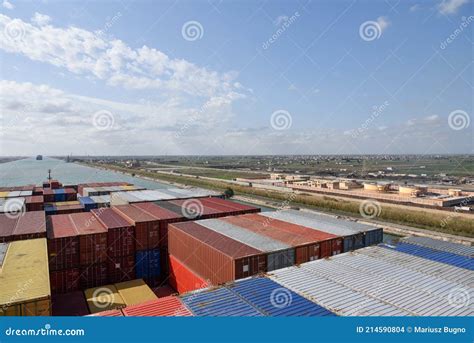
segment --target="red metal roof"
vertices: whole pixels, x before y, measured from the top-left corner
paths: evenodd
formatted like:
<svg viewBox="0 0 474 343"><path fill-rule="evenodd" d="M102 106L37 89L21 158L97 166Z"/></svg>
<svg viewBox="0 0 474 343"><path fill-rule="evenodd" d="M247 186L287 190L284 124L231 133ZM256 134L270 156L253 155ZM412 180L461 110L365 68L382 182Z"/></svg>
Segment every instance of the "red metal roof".
<svg viewBox="0 0 474 343"><path fill-rule="evenodd" d="M114 206L111 208L122 216L128 221L133 224L144 222L157 221L157 219L146 212L138 208L131 205L121 205L117 206Z"/></svg>
<svg viewBox="0 0 474 343"><path fill-rule="evenodd" d="M253 206L237 203L232 201L219 198L215 197L210 197L205 199L207 202L211 202L231 207L235 209L236 210L249 210L253 209L258 208Z"/></svg>
<svg viewBox="0 0 474 343"><path fill-rule="evenodd" d="M96 209L90 210L93 214L102 225L109 229L129 227L132 225L115 211L110 208L99 208L101 209Z"/></svg>
<svg viewBox="0 0 474 343"><path fill-rule="evenodd" d="M41 211L34 211L32 212L28 212L24 213L19 217L14 230L13 235L17 235L37 233L42 233L46 232L46 227L45 212Z"/></svg>
<svg viewBox="0 0 474 343"><path fill-rule="evenodd" d="M180 301L178 297L174 296L167 296L159 299L150 301L145 303L126 307L122 311L125 316L192 316L192 314L186 306Z"/></svg>
<svg viewBox="0 0 474 343"><path fill-rule="evenodd" d="M103 225L99 223L95 216L89 212L84 213L80 213L56 215L49 216L47 224L48 236L49 239L68 237L79 235L95 234L100 233L106 233L107 229Z"/></svg>
<svg viewBox="0 0 474 343"><path fill-rule="evenodd" d="M196 204L199 204L200 209L202 209L202 213L199 214L204 215L210 215L224 212L222 210L218 210L209 206L205 205L201 200L202 199L187 199L185 200L177 200L169 201L169 202L179 206L183 207L184 204L186 204L188 208L193 209L191 210L196 210Z"/></svg>
<svg viewBox="0 0 474 343"><path fill-rule="evenodd" d="M101 233L106 233L107 229L99 222L93 214L89 212L79 213L69 214L71 220L75 226L78 234L83 235Z"/></svg>
<svg viewBox="0 0 474 343"><path fill-rule="evenodd" d="M12 218L8 216L5 214L0 214L0 237L10 237L13 232L15 228L17 222L17 218Z"/></svg>
<svg viewBox="0 0 474 343"><path fill-rule="evenodd" d="M144 211L151 215L157 219L162 220L170 220L181 219L184 217L182 214L180 215L159 206L153 203L147 202L145 203L141 203L133 204L132 206L139 208L139 209Z"/></svg>
<svg viewBox="0 0 474 343"><path fill-rule="evenodd" d="M169 230L172 228L177 229L193 237L211 247L222 252L222 253L235 259L253 255L263 254L263 252L226 236L204 227L194 222L181 222L183 223L169 224Z"/></svg>
<svg viewBox="0 0 474 343"><path fill-rule="evenodd" d="M108 311L103 311L95 314L87 315L90 316L107 317L122 317L123 315L121 311L119 310L106 310Z"/></svg>
<svg viewBox="0 0 474 343"><path fill-rule="evenodd" d="M53 215L48 217L47 222L47 233L48 239L53 239L67 237L76 236L78 233L69 216L69 214L64 214L60 215Z"/></svg>
<svg viewBox="0 0 474 343"><path fill-rule="evenodd" d="M43 203L44 201L44 197L41 195L37 195L33 196L29 196L25 198L25 201L27 204L32 203Z"/></svg>

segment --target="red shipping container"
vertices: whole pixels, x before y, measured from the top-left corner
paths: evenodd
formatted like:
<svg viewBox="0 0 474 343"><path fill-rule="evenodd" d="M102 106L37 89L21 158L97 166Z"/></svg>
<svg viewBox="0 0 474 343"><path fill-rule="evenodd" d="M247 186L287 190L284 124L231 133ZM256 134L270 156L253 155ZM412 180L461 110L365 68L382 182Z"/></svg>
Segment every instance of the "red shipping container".
<svg viewBox="0 0 474 343"><path fill-rule="evenodd" d="M135 254L135 250L134 227L130 223L117 213L110 208L103 208L99 209L94 209L90 211L104 227L108 229L107 238L107 255L112 258L122 256L129 256Z"/></svg>
<svg viewBox="0 0 474 343"><path fill-rule="evenodd" d="M16 224L18 220L17 218L13 218L5 214L0 214L0 243L10 242L12 234L15 228Z"/></svg>
<svg viewBox="0 0 474 343"><path fill-rule="evenodd" d="M129 306L122 309L124 316L145 316L149 317L166 316L192 316L192 314L188 308L180 301L178 297L174 296L168 296L155 300L149 301L145 303L136 305Z"/></svg>
<svg viewBox="0 0 474 343"><path fill-rule="evenodd" d="M149 250L158 248L160 244L159 230L160 232L159 220L142 210L131 205L119 205L111 208L119 214L131 224L135 226L135 234L136 250Z"/></svg>
<svg viewBox="0 0 474 343"><path fill-rule="evenodd" d="M76 201L77 199L77 195L76 191L72 188L65 188L65 191L66 201Z"/></svg>
<svg viewBox="0 0 474 343"><path fill-rule="evenodd" d="M47 218L47 229L49 265L50 271L54 271L73 268L77 268L79 265L79 240L78 233L69 216L70 215L54 215Z"/></svg>
<svg viewBox="0 0 474 343"><path fill-rule="evenodd" d="M214 284L219 284L234 280L251 276L266 271L267 265L267 255L263 252L226 236L204 227L194 222L184 222L182 223L169 224L168 231L169 253L179 260L189 269Z"/></svg>
<svg viewBox="0 0 474 343"><path fill-rule="evenodd" d="M25 198L25 201L26 211L43 211L44 209L44 197L41 195L33 195L35 196L30 196Z"/></svg>
<svg viewBox="0 0 474 343"><path fill-rule="evenodd" d="M43 190L43 192L44 202L46 203L50 202L54 202L55 200L55 195L53 190L48 188L47 188Z"/></svg>
<svg viewBox="0 0 474 343"><path fill-rule="evenodd" d="M68 214L79 213L84 212L84 207L80 204L75 204L71 205L67 205L57 206L56 209L56 214Z"/></svg>
<svg viewBox="0 0 474 343"><path fill-rule="evenodd" d="M27 212L18 217L15 228L12 234L11 241L32 239L39 238L46 238L46 224L45 213L41 211L37 211L33 212Z"/></svg>
<svg viewBox="0 0 474 343"><path fill-rule="evenodd" d="M169 255L170 272L168 281L171 287L175 289L179 293L183 293L192 291L203 288L209 287L210 285L206 280L198 275L179 261L175 256Z"/></svg>
<svg viewBox="0 0 474 343"><path fill-rule="evenodd" d="M121 310L106 310L108 311L97 312L99 313L88 315L89 316L106 317L119 317L123 316Z"/></svg>
<svg viewBox="0 0 474 343"><path fill-rule="evenodd" d="M52 316L84 316L89 314L89 310L87 304L84 293L81 291L73 292L62 294L53 295L51 300L52 306Z"/></svg>
<svg viewBox="0 0 474 343"><path fill-rule="evenodd" d="M84 213L68 214L79 236L79 248L80 256L79 261L81 266L87 266L93 264L106 262L107 258L107 230L103 225L99 223L96 217L91 213L88 212Z"/></svg>
<svg viewBox="0 0 474 343"><path fill-rule="evenodd" d="M65 293L80 290L80 270L77 268L68 269L57 271L50 271L50 280L51 290L52 294Z"/></svg>
<svg viewBox="0 0 474 343"><path fill-rule="evenodd" d="M34 196L41 195L42 197L43 193L43 188L41 187L34 187L32 194Z"/></svg>
<svg viewBox="0 0 474 343"><path fill-rule="evenodd" d="M134 254L129 256L115 257L109 257L107 262L108 272L108 277L109 283L118 283L123 281L127 281L135 279L135 258Z"/></svg>
<svg viewBox="0 0 474 343"><path fill-rule="evenodd" d="M90 266L81 267L80 282L80 289L84 289L101 286L107 284L107 263L98 263L100 264L88 265Z"/></svg>
<svg viewBox="0 0 474 343"><path fill-rule="evenodd" d="M216 197L208 197L210 198L205 198L205 201L209 203L215 203L234 208L235 210L240 212L241 213L256 213L261 212L260 208L248 205L242 204Z"/></svg>

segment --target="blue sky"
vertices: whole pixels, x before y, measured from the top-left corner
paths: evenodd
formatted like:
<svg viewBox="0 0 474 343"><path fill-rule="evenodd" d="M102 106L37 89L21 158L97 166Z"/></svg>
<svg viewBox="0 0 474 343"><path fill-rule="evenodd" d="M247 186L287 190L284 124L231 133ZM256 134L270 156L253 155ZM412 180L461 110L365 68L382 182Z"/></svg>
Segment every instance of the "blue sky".
<svg viewBox="0 0 474 343"><path fill-rule="evenodd" d="M474 125L471 121L473 105L473 4L467 0L401 1L105 1L76 2L0 0L2 4L0 17L1 99L3 128L0 149L1 155L28 154L255 154L474 153Z"/></svg>

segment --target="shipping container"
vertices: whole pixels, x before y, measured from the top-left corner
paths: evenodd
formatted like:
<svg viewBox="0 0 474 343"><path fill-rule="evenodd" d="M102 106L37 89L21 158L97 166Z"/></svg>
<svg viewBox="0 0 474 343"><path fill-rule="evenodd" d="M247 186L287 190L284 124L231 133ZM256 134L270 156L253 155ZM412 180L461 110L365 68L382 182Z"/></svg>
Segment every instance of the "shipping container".
<svg viewBox="0 0 474 343"><path fill-rule="evenodd" d="M109 311L104 311L89 315L87 316L105 317L119 317L123 316L123 315L121 310L107 310Z"/></svg>
<svg viewBox="0 0 474 343"><path fill-rule="evenodd" d="M51 271L56 271L75 268L79 268L79 239L77 231L69 215L55 215L47 218L48 255L49 257L49 267Z"/></svg>
<svg viewBox="0 0 474 343"><path fill-rule="evenodd" d="M193 312L195 316L212 317L256 317L263 316L263 314L247 302L225 287L215 289L198 291L184 295L181 298L182 302Z"/></svg>
<svg viewBox="0 0 474 343"><path fill-rule="evenodd" d="M157 297L148 285L141 279L138 279L130 281L114 284L116 288L126 306L137 305L149 301L158 299Z"/></svg>
<svg viewBox="0 0 474 343"><path fill-rule="evenodd" d="M112 206L114 211L115 211L128 221L131 224L135 226L135 238L136 242L135 247L136 251L143 250L149 250L159 248L160 239L159 235L160 229L159 220L142 210L131 205Z"/></svg>
<svg viewBox="0 0 474 343"><path fill-rule="evenodd" d="M419 237L414 236L410 237L406 237L399 240L404 243L421 246L423 247L455 254L467 256L473 258L474 256L474 247L450 242L438 240L427 237Z"/></svg>
<svg viewBox="0 0 474 343"><path fill-rule="evenodd" d="M79 237L79 248L80 256L79 261L81 266L87 266L94 263L104 263L107 259L107 230L97 219L92 213L86 213L77 213L68 215L72 222Z"/></svg>
<svg viewBox="0 0 474 343"><path fill-rule="evenodd" d="M66 188L64 189L65 197L65 201L73 201L77 200L77 193L75 189L71 188Z"/></svg>
<svg viewBox="0 0 474 343"><path fill-rule="evenodd" d="M57 202L67 201L66 200L66 194L64 189L55 189L53 188L54 197L54 201Z"/></svg>
<svg viewBox="0 0 474 343"><path fill-rule="evenodd" d="M332 312L310 301L290 290L283 287L277 283L265 277L255 277L241 280L225 286L232 292L250 304L255 308L265 315L275 317L282 316L286 317L301 316L335 316Z"/></svg>
<svg viewBox="0 0 474 343"><path fill-rule="evenodd" d="M180 293L184 293L204 288L211 286L210 283L198 275L175 257L169 254L169 275L168 282L173 289Z"/></svg>
<svg viewBox="0 0 474 343"><path fill-rule="evenodd" d="M76 204L78 205L68 205L56 206L56 213L54 214L67 214L80 213L84 212L84 207L80 204Z"/></svg>
<svg viewBox="0 0 474 343"><path fill-rule="evenodd" d="M85 297L90 313L93 314L104 311L116 309L120 309L126 306L124 301L119 293L117 289L114 285L106 285L87 289L84 292Z"/></svg>
<svg viewBox="0 0 474 343"><path fill-rule="evenodd" d="M33 195L35 196L30 196L25 198L25 201L26 211L43 211L44 209L44 199L42 195Z"/></svg>
<svg viewBox="0 0 474 343"><path fill-rule="evenodd" d="M0 214L3 213L7 214L8 213L12 214L13 216L18 215L26 211L25 198L8 198L6 199L0 199Z"/></svg>
<svg viewBox="0 0 474 343"><path fill-rule="evenodd" d="M101 286L102 285L107 284L108 280L108 272L107 263L97 263L85 266L81 266L80 281L80 289L84 289Z"/></svg>
<svg viewBox="0 0 474 343"><path fill-rule="evenodd" d="M54 190L47 188L43 190L43 192L44 202L47 203L54 202L55 200L55 195Z"/></svg>
<svg viewBox="0 0 474 343"><path fill-rule="evenodd" d="M3 243L11 241L11 237L15 229L18 218L13 217L5 214L0 214L0 243Z"/></svg>
<svg viewBox="0 0 474 343"><path fill-rule="evenodd" d="M135 252L134 226L115 211L110 208L100 208L102 209L91 210L91 212L97 219L107 230L107 254L109 257L134 256Z"/></svg>
<svg viewBox="0 0 474 343"><path fill-rule="evenodd" d="M84 206L85 211L89 211L98 207L96 203L89 197L79 197L78 199L80 203Z"/></svg>
<svg viewBox="0 0 474 343"><path fill-rule="evenodd" d="M194 222L184 222L182 223L169 224L168 240L169 244L169 254L175 257L198 275L213 284L219 284L265 272L267 268L267 255L261 251L238 241L216 232L208 229Z"/></svg>
<svg viewBox="0 0 474 343"><path fill-rule="evenodd" d="M145 303L131 306L127 307L122 310L124 316L150 317L169 316L192 316L192 314L188 308L182 303L178 297L174 296L168 296L155 300L149 301Z"/></svg>
<svg viewBox="0 0 474 343"><path fill-rule="evenodd" d="M364 247L370 245L381 243L383 239L383 229L350 221L335 218L328 215L320 214L313 212L290 210L280 210L282 211L265 212L261 214L271 219L277 219L296 224L320 231L321 231L344 237L344 243L343 251L346 252Z"/></svg>
<svg viewBox="0 0 474 343"><path fill-rule="evenodd" d="M137 278L148 279L158 278L162 275L161 260L161 255L159 249L154 249L150 250L141 250L136 252L135 259L135 274Z"/></svg>
<svg viewBox="0 0 474 343"><path fill-rule="evenodd" d="M221 218L222 220L246 229L258 234L266 236L275 239L291 246L295 247L295 264L299 264L320 258L328 257L342 252L342 238L335 235L275 219L269 220L269 218L256 214L249 214L232 217Z"/></svg>
<svg viewBox="0 0 474 343"><path fill-rule="evenodd" d="M69 268L71 269L66 269L54 271L50 271L50 278L51 292L54 294L66 293L80 290L80 268Z"/></svg>
<svg viewBox="0 0 474 343"><path fill-rule="evenodd" d="M47 247L46 238L27 240L0 244L0 315L9 316L47 316L51 315L51 297L49 277Z"/></svg>
<svg viewBox="0 0 474 343"><path fill-rule="evenodd" d="M107 262L107 270L109 283L115 283L119 282L128 281L136 278L135 269L136 264L134 255L130 255L126 256L117 256L113 257L109 256Z"/></svg>
<svg viewBox="0 0 474 343"><path fill-rule="evenodd" d="M89 310L87 304L83 291L77 291L63 294L57 294L52 296L52 316L85 316L89 314Z"/></svg>
<svg viewBox="0 0 474 343"><path fill-rule="evenodd" d="M210 197L205 199L207 202L220 204L231 207L239 211L245 211L245 213L256 213L261 212L261 209L257 207L249 205L247 205L224 199L217 197Z"/></svg>
<svg viewBox="0 0 474 343"><path fill-rule="evenodd" d="M294 265L295 263L295 250L292 246L271 238L235 225L219 219L207 219L196 221L196 223L218 233L226 236L265 253L267 260L267 271L278 269Z"/></svg>
<svg viewBox="0 0 474 343"><path fill-rule="evenodd" d="M414 245L401 242L394 246L385 246L386 248L393 249L408 254L443 263L473 271L474 269L474 259L470 257L446 252L423 247L418 245Z"/></svg>
<svg viewBox="0 0 474 343"><path fill-rule="evenodd" d="M275 271L270 274L271 279L299 294L321 305L337 314L348 316L473 316L474 312L471 306L454 306L450 303L453 296L457 297L456 292L463 292L472 293L472 287L467 287L463 284L440 277L436 271L428 271L434 262L417 257L380 247L369 247L349 253L342 254L323 260L309 262L298 267L292 267ZM450 266L457 273L472 280L474 274L469 271L462 272L462 269ZM401 261L411 261L407 265ZM435 262L440 267L444 264Z"/></svg>

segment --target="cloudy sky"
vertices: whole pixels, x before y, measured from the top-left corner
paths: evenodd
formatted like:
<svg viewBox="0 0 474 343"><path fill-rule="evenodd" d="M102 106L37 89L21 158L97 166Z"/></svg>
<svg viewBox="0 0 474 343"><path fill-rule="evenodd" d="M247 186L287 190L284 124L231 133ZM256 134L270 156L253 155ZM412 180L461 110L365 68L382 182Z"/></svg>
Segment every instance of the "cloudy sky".
<svg viewBox="0 0 474 343"><path fill-rule="evenodd" d="M76 2L0 0L0 57L1 61L0 102L1 112L0 155L68 154L113 155L136 154L253 154L474 153L473 92L473 2L468 0L404 1L212 1L106 1Z"/></svg>

